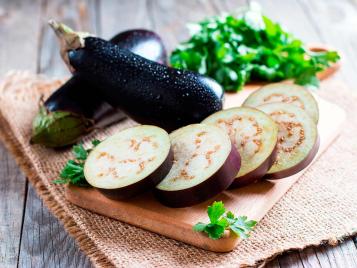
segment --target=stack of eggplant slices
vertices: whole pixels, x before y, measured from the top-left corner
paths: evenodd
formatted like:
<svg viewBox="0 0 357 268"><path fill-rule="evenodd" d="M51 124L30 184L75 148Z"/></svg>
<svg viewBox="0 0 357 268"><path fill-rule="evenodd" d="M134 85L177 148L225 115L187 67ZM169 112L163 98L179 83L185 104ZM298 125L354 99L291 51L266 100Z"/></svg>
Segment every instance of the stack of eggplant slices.
<svg viewBox="0 0 357 268"><path fill-rule="evenodd" d="M312 161L318 150L319 140L317 125L319 115L317 103L314 98L305 88L295 85L279 83L265 86L253 92L245 101L242 106L216 112L204 119L201 123L184 126L168 134L164 129L150 125L141 125L126 129L101 142L89 155L84 167L85 176L88 182L110 198L119 199L127 198L137 195L151 187L160 202L169 207L187 207L208 200L228 188L242 187L263 179L279 179L290 176L302 170Z"/></svg>

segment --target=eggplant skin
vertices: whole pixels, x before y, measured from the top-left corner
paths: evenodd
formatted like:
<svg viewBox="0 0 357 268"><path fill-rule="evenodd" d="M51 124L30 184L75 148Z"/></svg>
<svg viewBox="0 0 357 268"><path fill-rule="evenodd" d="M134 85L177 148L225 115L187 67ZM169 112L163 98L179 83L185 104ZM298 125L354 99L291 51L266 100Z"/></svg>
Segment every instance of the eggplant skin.
<svg viewBox="0 0 357 268"><path fill-rule="evenodd" d="M117 200L121 200L131 198L139 194L154 188L158 184L164 179L169 172L172 167L174 157L172 147L170 150L164 162L152 173L147 177L135 183L122 188L114 189L106 189L96 188L97 190L110 199Z"/></svg>
<svg viewBox="0 0 357 268"><path fill-rule="evenodd" d="M48 111L52 112L55 111L66 111L85 116L87 118L93 118L97 112L97 110L100 106L102 101L96 97L95 91L87 82L82 80L78 76L74 76L70 79L57 90L45 101L45 105Z"/></svg>
<svg viewBox="0 0 357 268"><path fill-rule="evenodd" d="M88 82L101 89L104 99L111 105L120 109L136 121L143 124L157 125L168 131L173 130L188 124L200 122L209 115L222 109L223 105L221 86L213 80L190 71L171 68L146 59L118 46L99 38L88 36L85 40L85 47L69 51L68 56L71 66L75 69L75 73Z"/></svg>
<svg viewBox="0 0 357 268"><path fill-rule="evenodd" d="M230 186L229 189L232 189L246 186L248 185L262 180L262 179L266 174L266 173L271 167L274 163L277 157L277 154L278 150L276 145L271 155L258 167L254 170L240 177L236 178Z"/></svg>
<svg viewBox="0 0 357 268"><path fill-rule="evenodd" d="M193 187L181 190L173 191L166 191L155 188L154 193L155 197L159 200L159 202L169 207L178 208L192 206L205 201L213 197L227 189L231 184L234 181L235 177L239 170L241 165L241 158L239 153L233 144L232 146L230 154L225 162L218 171L209 178L203 182Z"/></svg>
<svg viewBox="0 0 357 268"><path fill-rule="evenodd" d="M157 62L161 64L167 65L167 53L162 40L159 35L154 32L148 30L142 29L134 29L119 33L110 40L111 43L120 45L120 47L124 48L129 50L135 54L142 56L150 60Z"/></svg>
<svg viewBox="0 0 357 268"><path fill-rule="evenodd" d="M93 119L105 112L97 110L103 106L103 101L98 92L99 90L95 88L89 83L77 76L74 76L57 90L45 101L45 105L48 111L68 111ZM166 64L167 52L160 37L155 33L151 31L143 29L133 29L118 34L111 39L110 42L141 56L153 61L164 64ZM109 107L104 110L108 110L111 108Z"/></svg>
<svg viewBox="0 0 357 268"><path fill-rule="evenodd" d="M293 175L299 172L308 166L313 160L317 154L319 149L320 143L320 138L318 135L316 141L309 153L301 162L294 166L284 170L277 172L269 174L266 174L263 178L267 180L273 180L285 178Z"/></svg>
<svg viewBox="0 0 357 268"><path fill-rule="evenodd" d="M105 127L126 117L124 113L104 101L98 89L90 83L76 75L75 75L59 88L45 101L44 106L46 113L42 112L37 115L33 123L33 130L31 143L36 143L44 145L48 147L63 147L74 143L83 135L88 133L95 127ZM150 60L165 64L167 63L167 53L161 38L155 33L151 31L143 29L133 29L118 34L109 41L118 45ZM73 126L73 121L77 122L75 128L67 126ZM67 117L63 117L63 112L66 112Z"/></svg>

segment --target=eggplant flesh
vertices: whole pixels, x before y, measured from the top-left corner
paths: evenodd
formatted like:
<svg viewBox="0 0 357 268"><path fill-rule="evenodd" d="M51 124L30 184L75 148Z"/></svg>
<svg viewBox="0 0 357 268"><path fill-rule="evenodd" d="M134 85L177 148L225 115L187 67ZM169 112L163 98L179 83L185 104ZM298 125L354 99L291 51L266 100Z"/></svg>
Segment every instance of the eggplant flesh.
<svg viewBox="0 0 357 268"><path fill-rule="evenodd" d="M272 83L274 84L269 84L262 87L258 90L254 92L247 98L243 104L243 106L252 107L257 107L257 106L269 103L280 102L289 104L297 106L301 108L307 112L317 125L319 118L319 111L317 102L313 96L308 90L301 86L297 85L281 83Z"/></svg>
<svg viewBox="0 0 357 268"><path fill-rule="evenodd" d="M240 168L241 164L240 156L238 152L231 142L229 136L216 126L201 124L193 124L174 131L170 135L174 156L174 162L170 171L160 184L157 185L154 192L158 200L165 205L171 207L185 207L194 205L205 201L213 197L228 188L234 179Z"/></svg>
<svg viewBox="0 0 357 268"><path fill-rule="evenodd" d="M138 126L126 129L110 137L99 144L89 155L84 166L84 171L85 177L89 184L96 188L109 198L114 199L126 199L153 188L165 177L172 167L173 159L169 135L166 131L155 126L143 125Z"/></svg>
<svg viewBox="0 0 357 268"><path fill-rule="evenodd" d="M86 37L85 42L85 47L68 51L69 64L75 69L75 74L101 88L104 98L114 107L118 107L136 121L143 124L153 124L170 131L189 124L199 122L211 114L222 109L222 102L223 91L220 85L213 80L190 71L171 68L146 59L101 39L94 37Z"/></svg>
<svg viewBox="0 0 357 268"><path fill-rule="evenodd" d="M237 174L235 179L231 186L231 188L244 186L259 180L266 174L275 161L277 155L276 151L278 136L278 126L270 116L256 109L247 107L237 107L218 112L210 116L203 121L203 123L216 125L226 132L230 137L232 142L240 154L242 159L242 164L241 168Z"/></svg>
<svg viewBox="0 0 357 268"><path fill-rule="evenodd" d="M60 147L75 143L79 137L91 131L93 128L104 127L116 122L126 117L122 111L110 105L108 102L104 101L99 89L77 75L75 75L53 93L44 103L35 119L33 123L33 132L31 142L42 144L49 147ZM129 50L150 60L165 64L167 55L165 48L161 39L157 34L151 31L143 29L134 29L119 33L109 41L125 49Z"/></svg>
<svg viewBox="0 0 357 268"><path fill-rule="evenodd" d="M277 159L267 173L266 178L273 179L278 179L290 176L300 171L309 165L314 158L318 151L319 145L319 139L317 126L313 120L306 111L294 105L283 103L269 103L256 107L271 116L273 120L277 123L279 129L278 134L277 155Z"/></svg>

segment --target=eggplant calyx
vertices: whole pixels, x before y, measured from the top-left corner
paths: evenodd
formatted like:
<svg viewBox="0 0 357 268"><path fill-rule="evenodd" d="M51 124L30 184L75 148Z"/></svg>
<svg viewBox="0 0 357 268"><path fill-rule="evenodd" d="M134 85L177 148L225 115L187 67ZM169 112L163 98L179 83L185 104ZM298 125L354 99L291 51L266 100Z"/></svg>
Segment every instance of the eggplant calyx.
<svg viewBox="0 0 357 268"><path fill-rule="evenodd" d="M54 31L58 38L60 42L60 52L61 56L65 62L66 64L72 72L74 71L72 66L70 65L67 53L68 51L77 49L82 48L85 46L85 41L84 39L89 36L91 36L91 34L87 32L77 32L71 29L71 28L64 24L51 19L48 22L51 27Z"/></svg>
<svg viewBox="0 0 357 268"><path fill-rule="evenodd" d="M32 136L30 142L32 144L40 144L44 145L48 147L61 147L75 143L81 135L85 134L90 131L91 127L92 129L94 125L94 121L74 113L66 111L47 111L45 107L41 107L39 112L36 116L33 122L32 131Z"/></svg>

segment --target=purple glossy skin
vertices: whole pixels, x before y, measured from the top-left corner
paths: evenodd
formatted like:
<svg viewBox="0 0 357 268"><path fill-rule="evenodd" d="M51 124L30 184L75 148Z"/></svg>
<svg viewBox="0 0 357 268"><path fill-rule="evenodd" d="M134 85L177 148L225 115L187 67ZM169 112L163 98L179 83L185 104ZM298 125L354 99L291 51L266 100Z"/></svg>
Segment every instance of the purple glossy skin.
<svg viewBox="0 0 357 268"><path fill-rule="evenodd" d="M232 189L246 186L253 183L260 181L263 178L274 163L277 157L277 146L276 146L273 151L271 155L258 167L254 170L242 176L235 179L229 188L230 189Z"/></svg>
<svg viewBox="0 0 357 268"><path fill-rule="evenodd" d="M85 37L85 47L68 51L69 63L76 73L91 83L101 87L103 96L108 103L120 109L133 119L142 124L149 124L158 126L166 130L171 131L186 125L199 122L211 114L222 109L223 105L222 96L223 89L218 83L201 75L190 71L171 68L146 59L99 38L91 37Z"/></svg>
<svg viewBox="0 0 357 268"><path fill-rule="evenodd" d="M45 105L48 111L69 111L97 121L101 114L105 114L114 108L104 101L98 89L89 83L77 76L74 76L57 90L45 101ZM133 29L118 34L109 41L147 59L163 64L167 64L167 55L166 50L160 37L155 33L151 31L143 29Z"/></svg>
<svg viewBox="0 0 357 268"><path fill-rule="evenodd" d="M305 168L311 163L318 152L318 151L320 144L320 140L319 136L318 136L314 146L313 147L310 152L305 158L305 159L296 165L288 169L282 170L282 171L270 174L266 174L266 176L264 176L264 179L271 180L280 179L288 177L293 175L299 172Z"/></svg>
<svg viewBox="0 0 357 268"><path fill-rule="evenodd" d="M151 31L143 29L133 29L135 30L130 30L122 32L115 36L110 40L112 43L117 44L121 47L129 50L135 54L140 55L146 58L154 61L163 65L167 65L167 53L162 40L157 34Z"/></svg>
<svg viewBox="0 0 357 268"><path fill-rule="evenodd" d="M121 188L115 189L105 189L97 188L102 194L111 199L116 200L121 200L131 198L153 188L163 180L169 172L172 167L173 163L173 152L171 148L167 157L163 163L152 173L147 177L137 182Z"/></svg>
<svg viewBox="0 0 357 268"><path fill-rule="evenodd" d="M95 128L101 128L117 122L127 117L121 110L114 107L104 100L101 91L102 84L96 86L77 75L75 75L54 92L45 102L39 113L34 120L33 135L32 133L31 143L38 143L50 147L61 147L75 143L83 135L88 133ZM140 29L136 29L123 32L113 37L110 41L121 47L138 54L145 58L162 64L166 64L166 51L161 39L158 35L151 31ZM48 120L64 112L69 114L64 118L53 120ZM39 123L40 122L47 122L47 124Z"/></svg>
<svg viewBox="0 0 357 268"><path fill-rule="evenodd" d="M165 191L155 188L154 193L155 197L163 204L169 207L179 208L180 207L186 207L194 205L205 201L213 197L227 189L231 184L234 180L236 175L239 171L241 164L241 158L239 153L236 148L232 145L230 154L225 162L218 171L209 178L197 185L193 187L186 189L175 191Z"/></svg>

